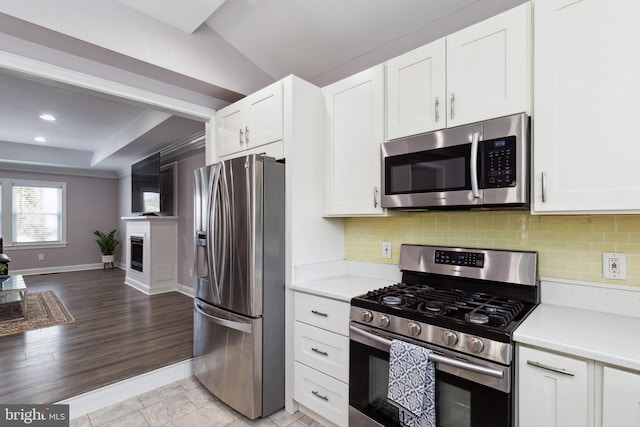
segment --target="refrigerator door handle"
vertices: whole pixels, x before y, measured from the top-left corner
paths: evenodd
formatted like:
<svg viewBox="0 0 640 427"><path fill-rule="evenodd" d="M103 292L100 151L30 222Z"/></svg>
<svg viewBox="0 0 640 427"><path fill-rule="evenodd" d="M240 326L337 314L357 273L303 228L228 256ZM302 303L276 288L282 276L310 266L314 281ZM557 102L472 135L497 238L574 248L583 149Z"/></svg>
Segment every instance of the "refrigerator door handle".
<svg viewBox="0 0 640 427"><path fill-rule="evenodd" d="M220 278L216 263L213 257L218 255L220 249L214 239L214 232L215 222L214 211L217 214L216 204L219 197L220 164L215 164L212 168L212 172L210 176L209 185L209 195L207 205L207 212L208 220L207 229L208 255L207 259L209 274L209 285L212 289L214 302L219 304L220 300L219 285L218 283Z"/></svg>
<svg viewBox="0 0 640 427"><path fill-rule="evenodd" d="M231 225L231 220L229 186L227 179L227 175L220 172L220 184L219 189L222 202L219 207L218 211L221 216L221 228L219 231L222 237L222 246L217 253L221 257L220 261L221 269L219 278L223 287L226 280L226 272L228 265L227 255L233 253L230 225ZM233 280L232 269L229 270L231 280Z"/></svg>
<svg viewBox="0 0 640 427"><path fill-rule="evenodd" d="M194 302L194 307L196 312L206 317L210 321L212 322L228 328L251 334L253 332L251 324L247 323L234 321L220 318L207 313L200 308L198 304Z"/></svg>

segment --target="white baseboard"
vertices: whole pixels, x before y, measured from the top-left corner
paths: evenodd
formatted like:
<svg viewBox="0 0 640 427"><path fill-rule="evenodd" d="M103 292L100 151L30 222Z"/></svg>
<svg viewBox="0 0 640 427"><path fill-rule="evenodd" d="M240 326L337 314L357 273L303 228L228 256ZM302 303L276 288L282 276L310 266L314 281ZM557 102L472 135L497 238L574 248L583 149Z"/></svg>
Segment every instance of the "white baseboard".
<svg viewBox="0 0 640 427"><path fill-rule="evenodd" d="M16 275L21 275L26 276L30 275L47 274L80 271L99 269L103 269L103 263L93 263L91 264L73 265L49 267L28 269L16 270L10 270L9 274ZM119 268L119 266L115 266Z"/></svg>
<svg viewBox="0 0 640 427"><path fill-rule="evenodd" d="M68 404L70 411L70 418L73 419L94 411L128 399L157 388L193 375L192 360L189 359L131 378L91 391L57 402L55 404Z"/></svg>
<svg viewBox="0 0 640 427"><path fill-rule="evenodd" d="M193 285L189 286L178 283L175 288L174 290L176 291L192 298L194 297L194 292Z"/></svg>

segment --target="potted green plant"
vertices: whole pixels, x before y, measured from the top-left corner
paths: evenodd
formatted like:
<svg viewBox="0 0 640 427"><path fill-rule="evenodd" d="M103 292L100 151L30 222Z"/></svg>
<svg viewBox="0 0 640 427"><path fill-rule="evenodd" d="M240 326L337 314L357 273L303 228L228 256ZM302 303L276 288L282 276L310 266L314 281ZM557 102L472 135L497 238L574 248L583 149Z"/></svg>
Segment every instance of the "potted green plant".
<svg viewBox="0 0 640 427"><path fill-rule="evenodd" d="M115 238L116 229L114 229L106 234L98 230L94 231L94 235L98 236L97 242L100 248L102 255L102 261L105 267L108 265L113 266L114 261L115 257L113 252L120 242Z"/></svg>

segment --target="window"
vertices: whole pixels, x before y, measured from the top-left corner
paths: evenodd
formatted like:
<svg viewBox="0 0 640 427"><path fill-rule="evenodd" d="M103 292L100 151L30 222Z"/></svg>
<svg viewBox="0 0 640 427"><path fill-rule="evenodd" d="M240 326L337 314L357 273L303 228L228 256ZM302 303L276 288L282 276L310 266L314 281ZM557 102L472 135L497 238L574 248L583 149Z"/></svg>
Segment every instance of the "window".
<svg viewBox="0 0 640 427"><path fill-rule="evenodd" d="M0 193L2 220L2 228L5 244L11 246L22 246L55 245L66 244L66 216L65 212L66 184L58 182L32 181L22 181L6 179L1 179L0 188L4 190Z"/></svg>

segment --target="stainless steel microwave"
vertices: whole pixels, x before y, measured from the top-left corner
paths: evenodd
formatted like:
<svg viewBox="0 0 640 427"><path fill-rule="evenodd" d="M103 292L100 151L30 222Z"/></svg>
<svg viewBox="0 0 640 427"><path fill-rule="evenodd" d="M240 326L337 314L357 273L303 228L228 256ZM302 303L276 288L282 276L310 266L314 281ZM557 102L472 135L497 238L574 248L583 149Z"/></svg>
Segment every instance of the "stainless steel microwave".
<svg viewBox="0 0 640 427"><path fill-rule="evenodd" d="M526 113L510 116L400 139L382 144L382 207L417 210L426 209L501 207L506 208L525 208L529 206L530 144L530 121Z"/></svg>

